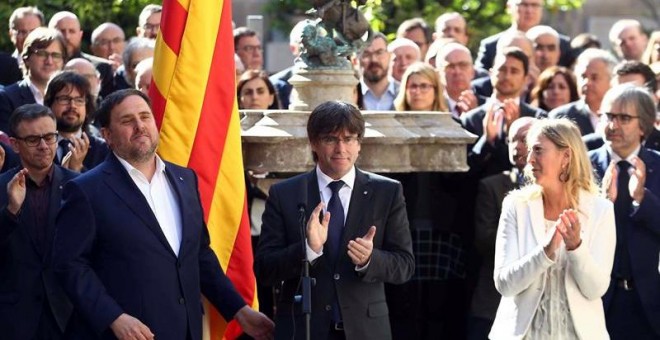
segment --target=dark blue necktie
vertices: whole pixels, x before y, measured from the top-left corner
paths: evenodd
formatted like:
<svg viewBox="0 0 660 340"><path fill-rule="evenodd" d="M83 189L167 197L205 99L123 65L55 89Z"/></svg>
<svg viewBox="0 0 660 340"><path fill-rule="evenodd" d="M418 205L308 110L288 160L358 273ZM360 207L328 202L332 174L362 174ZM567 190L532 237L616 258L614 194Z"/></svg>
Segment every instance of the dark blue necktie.
<svg viewBox="0 0 660 340"><path fill-rule="evenodd" d="M331 215L328 229L328 237L327 241L328 245L328 253L333 264L335 263L338 256L344 224L344 210L339 195L339 190L343 187L344 182L340 180L329 183L328 186L332 191L332 195L328 203L327 210Z"/></svg>
<svg viewBox="0 0 660 340"><path fill-rule="evenodd" d="M68 139L61 139L58 143L58 147L56 153L57 162L61 165L62 160L65 155L69 152L69 145L73 143Z"/></svg>
<svg viewBox="0 0 660 340"><path fill-rule="evenodd" d="M630 259L628 251L627 237L630 226L630 216L632 204L632 199L628 188L630 176L628 171L631 165L628 161L622 160L617 163L618 167L617 188L617 196L614 203L617 239L615 253L614 273L620 278L625 279L631 279Z"/></svg>

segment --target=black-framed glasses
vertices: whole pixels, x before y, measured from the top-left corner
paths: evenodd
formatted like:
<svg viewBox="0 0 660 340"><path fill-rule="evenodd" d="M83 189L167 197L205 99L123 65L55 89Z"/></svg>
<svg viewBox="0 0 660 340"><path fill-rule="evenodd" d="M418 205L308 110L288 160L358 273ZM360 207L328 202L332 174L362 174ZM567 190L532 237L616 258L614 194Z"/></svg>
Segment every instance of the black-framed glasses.
<svg viewBox="0 0 660 340"><path fill-rule="evenodd" d="M24 142L27 146L31 147L35 147L40 145L42 139L47 145L51 145L57 143L58 131L39 135L30 135L23 137L13 137L17 140Z"/></svg>
<svg viewBox="0 0 660 340"><path fill-rule="evenodd" d="M638 116L633 116L626 113L616 113L606 112L605 115L607 119L608 122L618 121L621 124L626 124L630 123L633 119L637 119L640 117Z"/></svg>
<svg viewBox="0 0 660 340"><path fill-rule="evenodd" d="M49 57L50 57L54 60L63 60L63 54L59 52L49 52L45 50L37 50L33 52L33 55L35 55L40 58L45 60Z"/></svg>
<svg viewBox="0 0 660 340"><path fill-rule="evenodd" d="M56 102L61 105L67 105L74 104L77 106L81 106L85 105L87 100L86 97L81 96L79 97L72 97L64 95L65 96L56 96L55 99Z"/></svg>

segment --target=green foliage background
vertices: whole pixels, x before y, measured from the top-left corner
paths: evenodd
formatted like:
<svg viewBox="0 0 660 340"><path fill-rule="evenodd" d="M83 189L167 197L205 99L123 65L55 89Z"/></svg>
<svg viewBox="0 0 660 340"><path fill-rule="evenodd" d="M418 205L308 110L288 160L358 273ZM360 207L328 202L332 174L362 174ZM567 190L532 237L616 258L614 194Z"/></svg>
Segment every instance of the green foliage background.
<svg viewBox="0 0 660 340"><path fill-rule="evenodd" d="M510 26L510 18L506 10L506 0L368 0L362 11L370 21L373 29L384 33L390 37L393 37L399 24L404 20L415 17L423 17L433 29L435 20L440 14L450 11L460 12L468 22L471 49L476 50L481 39L498 32ZM288 33L297 18L304 15L305 11L311 7L311 0L271 0L265 7L268 14L273 20L273 27ZM580 8L585 0L545 0L545 7L550 14Z"/></svg>
<svg viewBox="0 0 660 340"><path fill-rule="evenodd" d="M122 27L126 34L127 38L135 35L135 28L137 25L139 13L145 5L152 3L160 4L160 1L148 0L4 0L0 2L0 50L12 53L13 49L8 33L9 28L8 25L9 17L15 8L26 6L37 6L44 14L46 19L45 26L54 13L65 10L70 11L77 14L81 22L81 25L84 32L83 45L83 50L88 51L85 44L88 44L91 33L99 24L110 21L116 23Z"/></svg>

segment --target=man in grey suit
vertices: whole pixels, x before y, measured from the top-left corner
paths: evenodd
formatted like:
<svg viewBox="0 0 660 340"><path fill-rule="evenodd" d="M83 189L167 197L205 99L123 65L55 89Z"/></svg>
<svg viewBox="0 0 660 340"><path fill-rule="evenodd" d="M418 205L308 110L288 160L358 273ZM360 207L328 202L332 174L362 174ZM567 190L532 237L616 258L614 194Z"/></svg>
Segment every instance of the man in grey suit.
<svg viewBox="0 0 660 340"><path fill-rule="evenodd" d="M311 263L310 274L317 282L311 289L312 297L311 339L390 339L391 335L387 304L385 300L384 283L403 283L411 277L414 271L414 260L411 239L402 188L399 182L357 169L354 164L358 157L365 128L365 124L359 110L347 103L333 101L321 104L311 113L307 126L308 138L317 165L314 170L279 183L271 187L263 218L262 232L255 263L256 276L267 285L284 281L277 307L275 336L280 339L303 338L305 328L300 304L295 302L295 296L300 294L301 261L304 257L304 248ZM302 238L301 218L307 218L305 238Z"/></svg>

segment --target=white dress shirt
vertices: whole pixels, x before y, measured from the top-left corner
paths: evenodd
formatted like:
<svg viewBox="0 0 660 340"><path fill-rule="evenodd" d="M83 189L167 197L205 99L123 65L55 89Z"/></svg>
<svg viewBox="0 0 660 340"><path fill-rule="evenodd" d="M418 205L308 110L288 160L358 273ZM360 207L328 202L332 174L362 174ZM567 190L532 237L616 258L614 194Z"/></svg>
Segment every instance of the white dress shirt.
<svg viewBox="0 0 660 340"><path fill-rule="evenodd" d="M180 248L182 231L182 224L180 211L175 192L168 180L166 174L165 164L156 154L156 170L150 183L142 173L125 160L115 154L115 155L127 171L131 178L145 198L156 218L167 240L175 254L178 256Z"/></svg>
<svg viewBox="0 0 660 340"><path fill-rule="evenodd" d="M355 167L352 167L350 171L340 179L345 183L340 189L338 194L344 211L344 224L346 220L351 197L356 175ZM318 166L316 168L317 182L321 199L324 204L324 213L326 211L328 204L332 196L332 191L327 185L335 180L323 173ZM307 245L307 252L308 260L311 262L319 257L323 254L323 247L319 253L317 253L310 248L308 243Z"/></svg>

